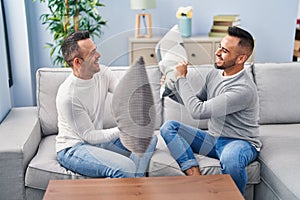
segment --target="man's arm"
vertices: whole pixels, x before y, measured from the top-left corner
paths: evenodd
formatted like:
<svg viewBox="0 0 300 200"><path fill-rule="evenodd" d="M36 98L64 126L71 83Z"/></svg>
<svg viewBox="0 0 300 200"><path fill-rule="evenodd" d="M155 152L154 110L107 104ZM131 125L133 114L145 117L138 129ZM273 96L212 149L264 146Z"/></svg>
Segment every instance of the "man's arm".
<svg viewBox="0 0 300 200"><path fill-rule="evenodd" d="M246 88L232 88L221 94L217 96L206 101L201 100L195 96L186 78L180 78L176 81L175 86L182 99L185 106L191 115L195 119L205 119L213 117L221 117L241 110L247 107L248 104L250 104L253 97L248 92Z"/></svg>
<svg viewBox="0 0 300 200"><path fill-rule="evenodd" d="M218 96L205 101L197 96L201 95L201 91L196 97L186 77L187 71L187 63L181 63L176 67L177 79L175 83L175 87L183 102L185 106L191 115L195 119L205 119L213 117L222 117L240 110L244 109L249 104L252 99L247 86L233 87Z"/></svg>
<svg viewBox="0 0 300 200"><path fill-rule="evenodd" d="M110 142L118 138L119 136L119 130L117 127L109 129L97 130L95 128L87 112L82 106L79 102L75 101L77 100L73 98L71 102L67 100L58 104L59 113L60 111L62 116L65 118L65 123L83 140L91 144L96 144Z"/></svg>

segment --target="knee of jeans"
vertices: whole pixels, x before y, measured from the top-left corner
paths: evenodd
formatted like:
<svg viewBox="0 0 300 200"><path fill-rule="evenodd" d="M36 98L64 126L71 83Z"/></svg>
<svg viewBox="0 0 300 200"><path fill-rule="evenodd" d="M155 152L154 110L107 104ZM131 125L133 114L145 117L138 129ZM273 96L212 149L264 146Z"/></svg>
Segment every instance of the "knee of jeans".
<svg viewBox="0 0 300 200"><path fill-rule="evenodd" d="M163 137L167 136L165 135L168 134L171 132L168 130L173 129L174 129L174 124L177 122L173 120L168 120L166 121L165 121L163 125L162 125L160 129L160 132L162 136Z"/></svg>
<svg viewBox="0 0 300 200"><path fill-rule="evenodd" d="M238 151L233 151L235 150L228 148L224 148L220 156L220 160L221 166L222 168L227 167L225 168L230 167L237 167L239 164L239 160L240 152Z"/></svg>
<svg viewBox="0 0 300 200"><path fill-rule="evenodd" d="M220 158L221 168L224 170L231 170L231 169L235 170L237 168L244 168L248 165L247 158L245 157L248 157L240 152L232 152L230 153L222 153L221 157Z"/></svg>

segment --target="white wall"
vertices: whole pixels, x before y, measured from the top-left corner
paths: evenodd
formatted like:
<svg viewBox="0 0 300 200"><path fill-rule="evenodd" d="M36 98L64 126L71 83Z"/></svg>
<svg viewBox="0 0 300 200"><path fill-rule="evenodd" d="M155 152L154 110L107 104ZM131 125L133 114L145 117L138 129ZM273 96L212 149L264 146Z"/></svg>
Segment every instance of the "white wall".
<svg viewBox="0 0 300 200"><path fill-rule="evenodd" d="M162 35L177 22L175 14L178 7L191 5L194 9L194 15L192 23L192 31L193 35L207 35L210 30L212 23L213 16L217 14L227 14L236 13L240 14L242 26L246 27L253 35L256 39L256 51L255 62L292 62L293 45L299 2L298 0L280 0L276 1L270 0L254 0L250 1L230 0L157 0L157 8L148 11L152 14L152 24L154 28L154 35ZM45 43L51 41L51 36L39 19L41 13L47 12L47 6L36 1L34 3L30 0L11 0L5 1L8 10L9 38L11 49L14 82L13 91L13 106L18 106L34 104L35 94L35 73L38 68L52 65L49 55L49 49L44 48ZM101 62L107 65L128 65L128 54L129 50L128 37L134 36L135 15L137 12L130 9L130 0L102 0L106 7L98 9L104 19L108 21L108 26L103 28L104 33L101 38L96 38L95 41L102 55Z"/></svg>
<svg viewBox="0 0 300 200"><path fill-rule="evenodd" d="M5 43L4 26L3 21L2 10L1 6L0 7L0 67L1 65L0 70L0 123L9 111L11 107L11 102L9 89L8 76L7 63L6 52ZM0 1L0 5L1 5L1 1L1 0Z"/></svg>
<svg viewBox="0 0 300 200"><path fill-rule="evenodd" d="M298 4L298 12L297 17L299 20L300 16L300 1Z"/></svg>
<svg viewBox="0 0 300 200"><path fill-rule="evenodd" d="M255 62L288 62L292 60L293 39L295 32L295 22L297 17L298 7L298 0L280 0L276 1L270 0L254 0L250 1L230 0L225 1L221 0L157 0L157 8L149 10L152 15L152 22L154 29L154 35L161 35L164 33L177 22L175 15L177 7L191 5L194 9L194 15L192 25L192 29L193 35L207 35L212 24L212 19L214 15L222 13L227 14L240 13L242 26L246 27L256 38L256 53ZM98 10L108 22L108 26L104 28L104 35L96 40L102 55L101 61L105 64L110 65L128 65L128 37L134 36L135 15L138 11L130 10L130 0L105 0L101 1L107 6ZM48 50L43 49L43 45L49 40L49 32L45 31L45 27L38 23L38 18L40 14L40 10L45 10L45 6L36 2L33 7L35 10L35 16L31 16L31 20L35 22L32 28L34 30L32 37L40 39L36 41L34 52L38 52L44 60L36 60L35 66L44 66L51 65L49 58L45 59L45 55L48 55Z"/></svg>

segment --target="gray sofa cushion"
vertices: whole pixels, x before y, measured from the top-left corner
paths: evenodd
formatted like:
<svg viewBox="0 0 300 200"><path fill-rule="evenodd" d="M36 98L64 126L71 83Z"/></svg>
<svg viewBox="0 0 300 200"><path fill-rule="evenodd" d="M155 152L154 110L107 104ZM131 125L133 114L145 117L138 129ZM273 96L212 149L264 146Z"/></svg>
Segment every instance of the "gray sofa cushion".
<svg viewBox="0 0 300 200"><path fill-rule="evenodd" d="M25 177L25 186L33 188L38 189L46 190L49 180L64 179L74 179L85 178L85 177L74 173L71 171L67 170L58 163L56 155L55 146L55 139L56 135L51 135L43 138L40 143L38 151L35 157L31 161L28 166Z"/></svg>
<svg viewBox="0 0 300 200"><path fill-rule="evenodd" d="M283 123L300 123L300 88L299 90L300 82L300 63L258 63L254 65L254 70L255 80L257 87L259 97L260 109L260 124Z"/></svg>
<svg viewBox="0 0 300 200"><path fill-rule="evenodd" d="M146 66L146 70L148 77L149 83L151 87L152 93L154 99L154 103L156 111L155 121L155 129L159 129L162 123L162 103L160 97L160 85L161 73L158 67L156 66ZM114 126L107 126L113 121L115 127L116 125L113 115L112 114L112 95L111 98L107 99L107 104L111 106L104 108L106 109L105 111L104 128L109 128ZM120 78L121 79L124 75L128 68L127 66L125 67L112 67L110 68L116 76Z"/></svg>
<svg viewBox="0 0 300 200"><path fill-rule="evenodd" d="M37 155L33 159L29 164L25 176L25 186L31 188L43 190L46 190L49 180L64 179L82 179L87 177L74 173L71 171L67 170L59 164L56 158L55 143L55 139L56 135L51 135L43 138L40 143ZM176 162L170 154L163 140L159 134L158 129L155 134L158 136L158 141L157 148L151 159L149 166L149 176L182 176L184 175ZM202 175L203 174L220 174L220 165L218 160L195 154L196 157L200 165ZM259 163L255 161L247 167L248 180L248 184L255 184L259 183L260 179L260 167Z"/></svg>
<svg viewBox="0 0 300 200"><path fill-rule="evenodd" d="M299 185L300 175L299 171L300 161L300 131L300 124L276 124L272 125L264 125L260 126L260 131L261 139L263 146L259 155L259 160L261 164L261 178L265 185L269 186L273 191L275 196L279 199L287 199L291 200L296 199L300 199L300 194Z"/></svg>
<svg viewBox="0 0 300 200"><path fill-rule="evenodd" d="M49 135L58 133L57 120L57 116L56 105L55 101L57 93L58 88L61 84L71 72L71 68L40 68L36 74L36 78L37 86L36 91L37 101L38 113L42 131L43 135Z"/></svg>
<svg viewBox="0 0 300 200"><path fill-rule="evenodd" d="M118 127L121 131L120 136L121 141L124 146L131 151L139 155L141 155L146 152L146 150L149 145L153 135L154 131L156 112L154 101L151 88L146 71L144 61L142 56L134 65L130 67L120 81L113 95L112 103L113 107L113 115L117 123Z"/></svg>
<svg viewBox="0 0 300 200"><path fill-rule="evenodd" d="M37 101L38 113L43 135L57 134L58 130L57 123L57 115L55 99L56 99L57 91L60 85L66 78L71 72L71 68L41 68L36 72L37 82L37 90L36 88ZM159 97L160 87L160 81L161 73L157 67L152 67L147 67L147 72L153 93L155 101L155 106L157 110L156 123L156 128L160 128L162 118L160 112L161 114L161 101ZM104 128L108 128L115 127L116 124L112 115L111 106L111 101L112 97L110 93L106 101L105 113L104 124L103 123ZM117 77L121 78L125 73L128 67L111 67L111 69Z"/></svg>

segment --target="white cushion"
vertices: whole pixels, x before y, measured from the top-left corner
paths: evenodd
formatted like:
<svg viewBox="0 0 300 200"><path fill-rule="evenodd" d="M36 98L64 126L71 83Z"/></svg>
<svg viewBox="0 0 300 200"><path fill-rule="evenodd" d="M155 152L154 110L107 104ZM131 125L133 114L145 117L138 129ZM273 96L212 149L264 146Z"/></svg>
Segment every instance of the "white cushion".
<svg viewBox="0 0 300 200"><path fill-rule="evenodd" d="M160 69L162 72L166 77L165 84L166 90L162 96L166 96L170 95L172 90L174 90L174 84L173 84L175 80L174 69L176 65L180 62L185 61L187 62L187 54L185 49L183 45L183 41L177 24L170 29L158 43L155 48L156 54L159 64Z"/></svg>

